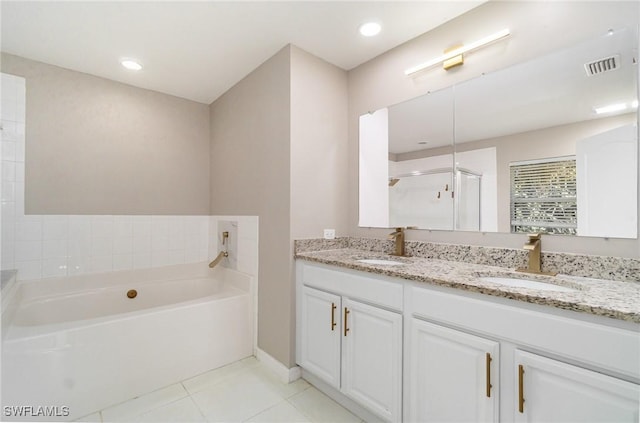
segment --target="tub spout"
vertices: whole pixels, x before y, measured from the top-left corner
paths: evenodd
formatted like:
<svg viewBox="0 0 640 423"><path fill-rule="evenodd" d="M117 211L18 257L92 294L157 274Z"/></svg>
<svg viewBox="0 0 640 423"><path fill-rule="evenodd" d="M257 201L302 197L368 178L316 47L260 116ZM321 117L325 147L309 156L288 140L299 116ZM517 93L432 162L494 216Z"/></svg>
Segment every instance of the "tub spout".
<svg viewBox="0 0 640 423"><path fill-rule="evenodd" d="M212 268L214 268L223 258L228 257L228 253L227 251L223 251L218 254L218 255L213 261L209 263L209 267Z"/></svg>

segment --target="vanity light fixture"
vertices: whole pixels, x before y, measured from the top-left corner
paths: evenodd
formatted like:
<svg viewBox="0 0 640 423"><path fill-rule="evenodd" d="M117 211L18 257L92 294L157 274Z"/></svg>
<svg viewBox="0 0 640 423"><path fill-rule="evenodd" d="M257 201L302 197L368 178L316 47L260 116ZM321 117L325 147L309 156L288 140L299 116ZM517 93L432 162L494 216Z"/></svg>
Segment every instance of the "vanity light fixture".
<svg viewBox="0 0 640 423"><path fill-rule="evenodd" d="M594 113L599 114L612 113L629 109L633 109L638 107L638 99L630 103L617 103L597 108L594 108Z"/></svg>
<svg viewBox="0 0 640 423"><path fill-rule="evenodd" d="M359 28L359 30L360 34L366 37L371 37L376 35L380 33L381 29L381 25L379 23L375 22L369 22L362 24Z"/></svg>
<svg viewBox="0 0 640 423"><path fill-rule="evenodd" d="M510 35L510 29L504 29L495 33L466 45L458 46L446 51L443 55L418 65L405 70L405 75L409 76L421 71L432 67L441 63L443 63L443 68L447 70L455 66L461 65L464 63L463 58L463 54L477 49L504 38Z"/></svg>
<svg viewBox="0 0 640 423"><path fill-rule="evenodd" d="M130 59L124 59L120 62L123 67L124 67L129 70L138 71L142 69L142 65L138 62L134 60Z"/></svg>

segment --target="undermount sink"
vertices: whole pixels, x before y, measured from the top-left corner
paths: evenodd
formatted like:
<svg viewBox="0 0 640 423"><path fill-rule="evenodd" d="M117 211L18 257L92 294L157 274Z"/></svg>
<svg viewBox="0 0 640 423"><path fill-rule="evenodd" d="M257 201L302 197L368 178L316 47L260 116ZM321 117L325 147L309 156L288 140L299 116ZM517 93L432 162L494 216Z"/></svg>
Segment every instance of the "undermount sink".
<svg viewBox="0 0 640 423"><path fill-rule="evenodd" d="M398 261L385 259L361 259L357 260L357 261L362 263L376 265L401 265L405 263L403 263Z"/></svg>
<svg viewBox="0 0 640 423"><path fill-rule="evenodd" d="M520 288L527 288L545 291L568 292L573 292L577 290L574 288L548 283L533 280L507 277L480 277L480 280L506 286Z"/></svg>

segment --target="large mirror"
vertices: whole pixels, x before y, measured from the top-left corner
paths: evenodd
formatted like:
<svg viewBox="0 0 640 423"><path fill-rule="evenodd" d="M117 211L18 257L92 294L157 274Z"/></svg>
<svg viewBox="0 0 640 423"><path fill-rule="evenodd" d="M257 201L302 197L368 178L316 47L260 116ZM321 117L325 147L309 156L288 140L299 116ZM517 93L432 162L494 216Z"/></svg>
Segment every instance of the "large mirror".
<svg viewBox="0 0 640 423"><path fill-rule="evenodd" d="M384 139L388 141L388 163L379 163L381 171L380 184L386 183L386 204L379 204L377 220L363 221L361 196L361 226L389 227L406 226L421 228L494 232L541 232L570 235L629 238L637 238L638 148L637 110L638 40L637 27L611 31L596 39L499 71L384 109L386 124ZM361 119L361 167L367 151L367 121Z"/></svg>

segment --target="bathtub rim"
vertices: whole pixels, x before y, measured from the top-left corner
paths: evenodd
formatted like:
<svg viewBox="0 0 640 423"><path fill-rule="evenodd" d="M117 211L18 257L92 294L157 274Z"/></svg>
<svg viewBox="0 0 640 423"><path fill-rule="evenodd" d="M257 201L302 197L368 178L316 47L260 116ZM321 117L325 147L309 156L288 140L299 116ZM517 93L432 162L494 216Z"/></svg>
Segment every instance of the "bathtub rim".
<svg viewBox="0 0 640 423"><path fill-rule="evenodd" d="M2 334L2 343L9 343L41 336L84 328L103 324L107 322L125 319L130 319L143 315L158 313L169 310L180 309L213 302L229 300L245 295L249 296L249 302L254 301L251 295L254 279L251 275L232 269L222 268L214 272L210 272L209 276L193 276L171 279L151 280L131 282L127 279L101 289L113 289L127 284L131 285L150 284L158 282L169 282L193 279L209 279L223 284L220 291L213 294L185 301L178 302L126 312L86 319L39 325L15 325L13 319L21 306L70 294L77 295L100 288L66 289L54 294L39 296L25 296L21 288L23 283L31 284L35 281L18 281L16 285L17 293L12 304L15 309ZM109 272L102 274L96 274L101 278L114 272ZM123 271L119 273L131 272L139 273L135 271ZM258 304L252 304L251 309L255 308ZM166 266L172 268L185 266ZM88 275L79 275L80 279Z"/></svg>

